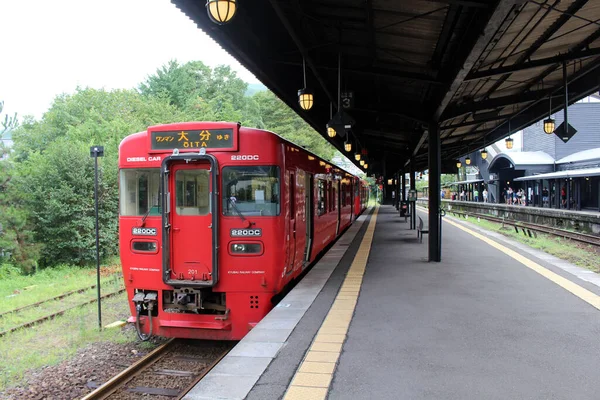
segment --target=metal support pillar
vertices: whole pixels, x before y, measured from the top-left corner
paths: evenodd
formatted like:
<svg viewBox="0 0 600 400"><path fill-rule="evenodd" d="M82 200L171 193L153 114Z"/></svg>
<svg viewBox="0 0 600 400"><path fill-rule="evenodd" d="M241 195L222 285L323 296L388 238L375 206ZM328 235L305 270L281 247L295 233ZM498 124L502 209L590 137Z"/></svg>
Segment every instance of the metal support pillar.
<svg viewBox="0 0 600 400"><path fill-rule="evenodd" d="M566 186L566 209L570 210L571 208L571 200L572 190L571 192L572 181L567 181Z"/></svg>
<svg viewBox="0 0 600 400"><path fill-rule="evenodd" d="M429 261L441 262L441 223L440 210L441 204L440 195L441 185L440 181L441 175L441 144L438 123L433 121L429 126L428 150L429 176L429 232L428 236L429 244Z"/></svg>
<svg viewBox="0 0 600 400"><path fill-rule="evenodd" d="M406 201L406 195L405 191L406 183L406 174L404 170L402 170L401 173L401 199L402 201Z"/></svg>
<svg viewBox="0 0 600 400"><path fill-rule="evenodd" d="M416 190L415 171L415 161L413 157L411 157L410 164L410 173L409 177L410 181L410 190ZM416 204L413 200L410 203L410 229L416 229Z"/></svg>

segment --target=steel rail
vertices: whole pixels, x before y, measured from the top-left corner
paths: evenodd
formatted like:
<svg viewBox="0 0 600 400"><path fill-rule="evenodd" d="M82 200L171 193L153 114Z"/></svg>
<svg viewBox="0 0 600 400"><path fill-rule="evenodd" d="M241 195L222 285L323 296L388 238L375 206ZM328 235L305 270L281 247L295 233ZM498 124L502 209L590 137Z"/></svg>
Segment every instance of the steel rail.
<svg viewBox="0 0 600 400"><path fill-rule="evenodd" d="M0 319L6 315L13 313L19 312L29 308L38 306L44 303L52 301L59 300L72 295L96 288L96 284L78 289L73 290L51 298L47 299L34 303L23 306L10 310L0 313Z"/></svg>
<svg viewBox="0 0 600 400"><path fill-rule="evenodd" d="M226 356L232 348L229 348L223 352L220 356L207 367L203 371L203 372L193 379L191 383L176 397L176 400L180 400L202 379Z"/></svg>
<svg viewBox="0 0 600 400"><path fill-rule="evenodd" d="M161 345L148 354L144 357L133 364L84 397L80 400L98 400L107 398L111 395L131 378L138 374L156 361L171 347L176 343L176 339L170 339L170 340Z"/></svg>
<svg viewBox="0 0 600 400"><path fill-rule="evenodd" d="M44 316L33 321L27 322L17 326L4 331L0 331L0 338L8 334L16 331L22 329L30 327L37 324L54 318L58 316L62 315L68 311L88 305L97 302L97 299L92 299L92 300L82 303L76 305L62 310L55 313ZM120 289L118 291L106 294L100 297L100 299L105 299L124 292L127 289Z"/></svg>
<svg viewBox="0 0 600 400"><path fill-rule="evenodd" d="M483 214L462 212L460 211L449 210L450 213L457 215L463 215L470 216L508 225L515 227L548 234L573 240L587 244L600 247L600 237L587 234L574 232L563 229L555 228L542 225L518 221L504 219Z"/></svg>
<svg viewBox="0 0 600 400"><path fill-rule="evenodd" d="M60 295L44 300L17 308L1 313L0 314L0 318L6 315L13 313L19 312L32 307L38 306L47 302L58 300L65 298L74 294L81 293L88 290L94 289L96 286L95 284L90 286L83 288L78 289L64 293Z"/></svg>

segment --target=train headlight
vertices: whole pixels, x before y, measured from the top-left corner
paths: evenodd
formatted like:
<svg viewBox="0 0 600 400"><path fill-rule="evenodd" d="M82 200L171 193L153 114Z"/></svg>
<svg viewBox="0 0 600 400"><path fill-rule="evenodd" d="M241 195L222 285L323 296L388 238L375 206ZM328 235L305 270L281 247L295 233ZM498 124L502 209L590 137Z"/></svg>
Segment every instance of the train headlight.
<svg viewBox="0 0 600 400"><path fill-rule="evenodd" d="M262 245L259 243L231 243L230 246L230 253L234 255L246 255L251 254L256 255L262 253Z"/></svg>
<svg viewBox="0 0 600 400"><path fill-rule="evenodd" d="M246 245L244 244L233 244L232 247L232 251L235 252L245 252L246 248Z"/></svg>

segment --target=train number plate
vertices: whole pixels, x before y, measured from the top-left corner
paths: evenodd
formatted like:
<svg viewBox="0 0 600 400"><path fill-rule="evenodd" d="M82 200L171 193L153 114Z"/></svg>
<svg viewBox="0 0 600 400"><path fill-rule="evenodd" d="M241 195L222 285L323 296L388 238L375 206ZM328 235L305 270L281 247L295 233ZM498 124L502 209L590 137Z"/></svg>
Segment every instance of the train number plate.
<svg viewBox="0 0 600 400"><path fill-rule="evenodd" d="M262 236L262 229L258 228L254 228L256 229L231 229L230 232L230 236L233 237L258 237Z"/></svg>
<svg viewBox="0 0 600 400"><path fill-rule="evenodd" d="M132 229L132 233L133 235L150 236L157 236L157 229L155 228L151 228L133 227Z"/></svg>

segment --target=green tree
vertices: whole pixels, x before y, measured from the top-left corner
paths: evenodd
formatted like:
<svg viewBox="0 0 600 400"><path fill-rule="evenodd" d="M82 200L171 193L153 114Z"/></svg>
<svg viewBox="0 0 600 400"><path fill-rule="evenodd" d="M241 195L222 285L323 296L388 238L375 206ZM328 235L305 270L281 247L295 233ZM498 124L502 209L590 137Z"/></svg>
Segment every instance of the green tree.
<svg viewBox="0 0 600 400"><path fill-rule="evenodd" d="M81 265L93 262L95 258L94 201L93 193L94 183L94 166L89 154L89 146L83 143L70 141L63 137L53 142L42 152L33 152L27 160L21 164L21 168L15 184L23 195L25 205L29 212L35 228L34 238L38 243L42 243L40 265L45 266L63 263L73 263ZM117 249L117 223L118 197L115 182L107 176L102 159L99 168L99 221L102 256L115 254ZM115 162L109 158L107 163Z"/></svg>
<svg viewBox="0 0 600 400"><path fill-rule="evenodd" d="M303 120L291 109L270 91L264 91L255 94L253 97L258 104L262 121L262 126L266 129L274 132L296 144L301 146L327 160L332 160L337 150L330 144L317 132Z"/></svg>
<svg viewBox="0 0 600 400"><path fill-rule="evenodd" d="M93 159L89 155L89 146L102 144L105 148L105 157L101 158L100 173L99 213L101 234L100 239L103 256L115 254L117 250L118 194L117 170L118 148L120 141L129 134L145 130L148 126L185 120L186 115L162 97L147 98L132 90L118 90L110 91L78 88L74 94L58 96L39 122L29 118L14 133L15 144L14 171L12 184L22 199L22 211L26 216L33 235L34 243L39 243L40 266L49 266L61 263L87 264L94 261Z"/></svg>

